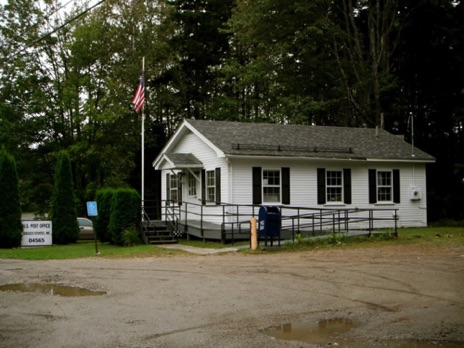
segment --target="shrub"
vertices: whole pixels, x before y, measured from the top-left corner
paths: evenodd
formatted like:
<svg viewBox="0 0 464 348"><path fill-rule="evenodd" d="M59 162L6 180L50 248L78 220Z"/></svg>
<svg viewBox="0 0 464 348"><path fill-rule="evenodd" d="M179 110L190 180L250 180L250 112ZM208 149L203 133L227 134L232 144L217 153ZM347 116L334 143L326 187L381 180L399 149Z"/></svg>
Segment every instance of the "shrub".
<svg viewBox="0 0 464 348"><path fill-rule="evenodd" d="M22 235L21 210L20 205L20 198L18 184L18 179L15 160L11 155L7 153L5 148L3 146L0 152L0 247L5 248L10 248L19 247L21 243Z"/></svg>
<svg viewBox="0 0 464 348"><path fill-rule="evenodd" d="M59 155L55 170L54 185L52 196L52 207L51 216L53 232L53 243L58 244L64 244L75 243L79 238L79 227L78 227L72 176L70 159L68 153L65 151L61 151Z"/></svg>
<svg viewBox="0 0 464 348"><path fill-rule="evenodd" d="M141 242L139 231L134 226L123 231L123 245L126 246L132 246L140 244Z"/></svg>
<svg viewBox="0 0 464 348"><path fill-rule="evenodd" d="M330 237L328 239L328 243L337 245L342 243L346 243L348 239L348 237L345 233L332 231L332 233Z"/></svg>
<svg viewBox="0 0 464 348"><path fill-rule="evenodd" d="M117 189L113 194L111 208L109 227L111 238L111 242L117 245L124 245L123 231L134 226L138 226L141 219L141 198L137 191L133 189Z"/></svg>
<svg viewBox="0 0 464 348"><path fill-rule="evenodd" d="M377 234L372 234L371 238L375 238L379 240L390 240L396 237L395 236L395 235L388 230L387 230Z"/></svg>
<svg viewBox="0 0 464 348"><path fill-rule="evenodd" d="M112 199L115 191L115 189L106 188L108 189L101 189L96 192L95 199L98 205L98 215L95 220L95 232L98 238L102 243L111 241L111 235L109 229L109 224L110 220Z"/></svg>

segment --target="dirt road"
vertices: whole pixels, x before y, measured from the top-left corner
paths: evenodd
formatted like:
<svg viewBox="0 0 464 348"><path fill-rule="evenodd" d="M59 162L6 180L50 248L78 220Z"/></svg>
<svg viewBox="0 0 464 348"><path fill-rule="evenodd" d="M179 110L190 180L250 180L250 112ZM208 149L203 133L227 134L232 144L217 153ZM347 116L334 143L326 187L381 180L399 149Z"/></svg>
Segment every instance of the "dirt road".
<svg viewBox="0 0 464 348"><path fill-rule="evenodd" d="M46 261L0 260L0 284L27 283L66 285L107 292L103 295L66 297L34 292L0 292L0 347L277 347L368 347L375 346L428 347L427 342L443 343L443 347L459 347L464 345L464 247L422 249L418 247L398 246L356 250L329 250L282 254L264 254L254 255L239 253L200 256L193 255L157 258L119 259L94 258L60 261Z"/></svg>

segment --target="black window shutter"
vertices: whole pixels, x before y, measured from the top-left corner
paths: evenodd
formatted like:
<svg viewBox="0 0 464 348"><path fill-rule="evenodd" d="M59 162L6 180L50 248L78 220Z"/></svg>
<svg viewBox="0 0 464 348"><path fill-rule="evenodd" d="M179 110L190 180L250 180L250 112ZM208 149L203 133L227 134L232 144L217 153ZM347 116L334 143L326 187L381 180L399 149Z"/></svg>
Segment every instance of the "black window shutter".
<svg viewBox="0 0 464 348"><path fill-rule="evenodd" d="M215 200L216 198L216 204L221 204L221 168L219 167L215 169L215 179L216 189L215 196L216 194Z"/></svg>
<svg viewBox="0 0 464 348"><path fill-rule="evenodd" d="M398 169L394 169L393 172L393 199L394 203L400 203L400 172Z"/></svg>
<svg viewBox="0 0 464 348"><path fill-rule="evenodd" d="M375 169L369 169L368 179L369 191L369 203L372 204L377 203L377 174Z"/></svg>
<svg viewBox="0 0 464 348"><path fill-rule="evenodd" d="M351 177L351 169L343 169L343 177L344 203L347 204L351 204L352 202L352 196Z"/></svg>
<svg viewBox="0 0 464 348"><path fill-rule="evenodd" d="M178 173L180 174L177 174L177 178L178 194L178 204L181 205L182 203L183 198L182 195L182 174Z"/></svg>
<svg viewBox="0 0 464 348"><path fill-rule="evenodd" d="M320 204L325 204L326 202L326 172L324 168L318 168L317 171L317 203Z"/></svg>
<svg viewBox="0 0 464 348"><path fill-rule="evenodd" d="M261 204L262 202L262 174L261 167L253 167L252 170L252 203L255 204Z"/></svg>
<svg viewBox="0 0 464 348"><path fill-rule="evenodd" d="M170 175L168 174L166 174L166 203L169 204L170 198Z"/></svg>
<svg viewBox="0 0 464 348"><path fill-rule="evenodd" d="M204 169L202 169L201 174L201 204L204 205L206 204L206 173Z"/></svg>
<svg viewBox="0 0 464 348"><path fill-rule="evenodd" d="M290 204L290 168L286 167L282 167L282 204Z"/></svg>

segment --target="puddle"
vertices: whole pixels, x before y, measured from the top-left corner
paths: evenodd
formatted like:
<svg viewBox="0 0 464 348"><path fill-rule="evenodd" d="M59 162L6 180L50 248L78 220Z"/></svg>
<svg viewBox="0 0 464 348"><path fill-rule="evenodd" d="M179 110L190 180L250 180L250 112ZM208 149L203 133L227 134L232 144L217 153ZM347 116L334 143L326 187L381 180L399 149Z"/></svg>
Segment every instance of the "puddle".
<svg viewBox="0 0 464 348"><path fill-rule="evenodd" d="M401 340L396 343L380 343L381 346L391 348L389 347L408 348L427 348L431 347L452 348L463 348L463 342L457 342L435 341L431 341L409 340Z"/></svg>
<svg viewBox="0 0 464 348"><path fill-rule="evenodd" d="M431 347L452 348L463 348L463 342L435 341L409 340L379 340L375 342L363 341L358 338L352 337L345 335L349 331L360 326L354 321L347 318L334 318L336 319L323 320L316 322L285 323L277 327L265 330L264 333L277 339L299 341L324 345L334 345L342 347L369 348L367 347L402 348L427 348Z"/></svg>
<svg viewBox="0 0 464 348"><path fill-rule="evenodd" d="M106 294L106 291L95 291L83 288L60 285L54 284L32 283L19 283L17 284L9 284L0 286L0 291L19 292L30 292L41 293L51 295L56 295L66 297L91 296L97 296Z"/></svg>
<svg viewBox="0 0 464 348"><path fill-rule="evenodd" d="M285 323L278 327L264 331L265 333L273 337L284 340L294 340L315 343L323 344L337 341L339 336L343 333L345 333L357 326L351 319L343 318L334 318L336 319L322 320L316 323L312 322Z"/></svg>

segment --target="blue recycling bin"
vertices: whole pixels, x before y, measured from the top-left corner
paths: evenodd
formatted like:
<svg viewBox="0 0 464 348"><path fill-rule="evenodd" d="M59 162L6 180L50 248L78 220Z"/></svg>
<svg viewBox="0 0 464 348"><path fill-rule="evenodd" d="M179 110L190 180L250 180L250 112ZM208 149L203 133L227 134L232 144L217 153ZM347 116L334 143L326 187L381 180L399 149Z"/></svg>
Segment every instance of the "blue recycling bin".
<svg viewBox="0 0 464 348"><path fill-rule="evenodd" d="M280 244L281 220L281 211L280 207L276 206L261 206L259 210L258 236L264 238L267 245L267 238L271 238L271 243L274 238L278 238Z"/></svg>

